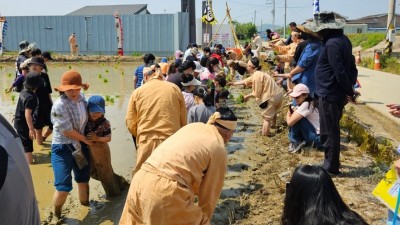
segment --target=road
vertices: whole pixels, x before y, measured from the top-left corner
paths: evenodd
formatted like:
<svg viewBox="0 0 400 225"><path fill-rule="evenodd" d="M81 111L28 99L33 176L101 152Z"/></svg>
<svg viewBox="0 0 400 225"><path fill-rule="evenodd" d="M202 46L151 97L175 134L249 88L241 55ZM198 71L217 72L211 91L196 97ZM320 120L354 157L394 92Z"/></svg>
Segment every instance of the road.
<svg viewBox="0 0 400 225"><path fill-rule="evenodd" d="M400 75L396 75L384 72L371 70L361 67L357 67L359 72L358 79L361 84L362 88L358 89L361 93L359 100L366 104L369 107L387 117L392 120L400 126L400 118L396 118L392 116L388 111L386 104L393 103L400 104Z"/></svg>

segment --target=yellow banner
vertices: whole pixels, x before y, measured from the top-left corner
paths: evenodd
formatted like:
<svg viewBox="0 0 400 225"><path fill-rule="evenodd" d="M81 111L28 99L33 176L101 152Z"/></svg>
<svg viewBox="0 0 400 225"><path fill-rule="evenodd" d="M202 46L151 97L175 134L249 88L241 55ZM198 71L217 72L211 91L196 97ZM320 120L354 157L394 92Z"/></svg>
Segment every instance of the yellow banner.
<svg viewBox="0 0 400 225"><path fill-rule="evenodd" d="M217 21L212 10L212 4L211 0L209 0L206 2L206 6L205 9L203 13L202 20L202 22L212 24L217 24Z"/></svg>

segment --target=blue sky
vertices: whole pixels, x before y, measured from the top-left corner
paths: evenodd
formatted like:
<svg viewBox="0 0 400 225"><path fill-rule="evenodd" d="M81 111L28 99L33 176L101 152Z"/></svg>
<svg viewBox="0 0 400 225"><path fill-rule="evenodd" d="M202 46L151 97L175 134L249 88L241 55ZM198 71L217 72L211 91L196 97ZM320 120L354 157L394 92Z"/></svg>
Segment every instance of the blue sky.
<svg viewBox="0 0 400 225"><path fill-rule="evenodd" d="M1 2L0 13L3 16L46 15L64 15L70 12L87 5L132 4L148 4L148 9L152 14L173 13L180 11L180 0L106 0L37 0L33 2L30 0L19 0L17 1L5 0ZM388 4L389 0L320 0L320 10L334 11L346 16L350 19L353 19L369 15L376 14L387 13ZM254 20L254 13L256 10L256 24L265 23L272 23L272 0L229 0L228 3L231 10L232 18L241 22L250 22ZM312 17L312 4L313 0L287 0L287 23L294 21L298 23L304 22L307 19ZM226 1L220 0L213 0L214 13L218 21L222 21L225 15L225 5ZM284 0L275 0L276 8L275 23L283 26L284 20ZM196 16L198 19L201 15L201 0L196 0Z"/></svg>

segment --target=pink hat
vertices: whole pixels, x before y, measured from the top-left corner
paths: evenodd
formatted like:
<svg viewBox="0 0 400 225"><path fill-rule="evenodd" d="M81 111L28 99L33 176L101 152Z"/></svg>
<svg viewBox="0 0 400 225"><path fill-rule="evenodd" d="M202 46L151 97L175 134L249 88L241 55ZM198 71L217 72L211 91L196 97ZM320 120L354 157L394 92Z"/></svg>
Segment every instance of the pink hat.
<svg viewBox="0 0 400 225"><path fill-rule="evenodd" d="M293 91L288 95L295 98L296 97L300 96L300 95L305 93L309 94L310 93L309 89L306 85L302 84L297 84L293 89Z"/></svg>
<svg viewBox="0 0 400 225"><path fill-rule="evenodd" d="M179 50L178 49L175 53L175 58L178 59L182 57L183 56L183 52Z"/></svg>

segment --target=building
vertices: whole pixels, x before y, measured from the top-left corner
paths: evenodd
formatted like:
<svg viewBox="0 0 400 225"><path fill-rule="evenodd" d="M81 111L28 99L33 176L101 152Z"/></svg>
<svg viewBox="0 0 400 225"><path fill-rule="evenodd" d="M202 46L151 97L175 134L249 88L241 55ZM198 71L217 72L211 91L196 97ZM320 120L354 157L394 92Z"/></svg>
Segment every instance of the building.
<svg viewBox="0 0 400 225"><path fill-rule="evenodd" d="M123 34L123 48L125 55L139 54L150 52L159 55L171 55L178 49L185 49L189 42L189 14L181 11L174 14L150 14L145 3L136 5L89 6L84 7L63 16L6 16L8 23L8 30L3 43L5 48L10 51L19 51L18 43L23 40L27 40L32 43L33 41L43 51L50 51L63 54L68 54L70 50L68 40L71 33L76 33L78 47L80 54L84 55L91 54L96 54L113 55L117 54L117 35L114 14L117 10L122 20Z"/></svg>
<svg viewBox="0 0 400 225"><path fill-rule="evenodd" d="M385 33L387 29L387 21L388 15L389 14L385 13L384 14L380 14L372 15L356 19L348 20L347 21L346 29L348 27L349 29L344 33L365 33L378 32ZM398 21L400 22L400 15L396 13L395 24L398 24L397 20ZM396 31L400 29L400 27L396 27Z"/></svg>
<svg viewBox="0 0 400 225"><path fill-rule="evenodd" d="M147 4L132 4L130 5L112 5L90 6L86 6L67 14L66 16L85 16L106 15L113 15L116 11L120 15L133 15L146 14L150 14L150 13L147 9Z"/></svg>

